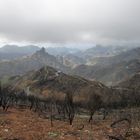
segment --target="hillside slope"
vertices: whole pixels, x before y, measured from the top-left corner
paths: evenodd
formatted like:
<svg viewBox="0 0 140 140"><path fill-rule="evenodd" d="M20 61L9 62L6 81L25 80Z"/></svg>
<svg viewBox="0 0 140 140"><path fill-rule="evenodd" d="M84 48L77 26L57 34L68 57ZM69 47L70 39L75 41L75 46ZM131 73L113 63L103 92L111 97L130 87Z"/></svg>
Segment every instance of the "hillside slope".
<svg viewBox="0 0 140 140"><path fill-rule="evenodd" d="M140 72L138 72L138 73L134 75L130 78L122 82L117 85L119 87L130 89L133 89L137 91L140 91Z"/></svg>
<svg viewBox="0 0 140 140"><path fill-rule="evenodd" d="M95 81L90 81L83 78L77 76L73 76L65 74L50 67L46 66L37 71L28 72L28 73L23 76L15 77L11 77L10 80L12 85L14 89L19 90L23 90L23 89L29 93L41 95L46 96L50 96L50 94L52 94L59 98L62 97L64 97L65 94L72 94L75 96L75 100L85 100L91 94L97 93L98 94L103 97L103 100L107 100L110 94L108 88L99 82Z"/></svg>
<svg viewBox="0 0 140 140"><path fill-rule="evenodd" d="M79 75L89 79L94 79L102 82L107 85L114 85L130 77L138 72L139 72L140 66L140 48L135 49L131 50L130 50L126 52L116 56L103 58L96 59L96 64L92 66L84 65L77 66L77 67L73 69L73 74Z"/></svg>

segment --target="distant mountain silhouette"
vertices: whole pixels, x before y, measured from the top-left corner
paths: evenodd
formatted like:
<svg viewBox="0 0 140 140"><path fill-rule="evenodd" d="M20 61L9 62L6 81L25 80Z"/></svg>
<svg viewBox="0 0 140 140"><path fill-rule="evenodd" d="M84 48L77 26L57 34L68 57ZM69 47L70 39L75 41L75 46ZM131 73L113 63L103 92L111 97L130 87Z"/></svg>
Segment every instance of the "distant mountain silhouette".
<svg viewBox="0 0 140 140"><path fill-rule="evenodd" d="M11 61L8 61L0 62L0 77L5 76L9 76L23 74L29 71L33 70L37 70L46 65L53 67L57 69L63 70L66 71L67 69L68 68L64 66L64 65L59 62L58 61L54 56L49 54L46 51L45 53L45 48L43 48L37 51L33 54L29 56L21 57L20 59L16 59Z"/></svg>
<svg viewBox="0 0 140 140"><path fill-rule="evenodd" d="M114 85L130 77L136 73L139 72L140 68L140 48L136 48L122 53L118 55L110 57L107 57L96 59L96 61L95 65L92 66L84 65L77 66L77 67L73 69L73 74L79 75L89 79L94 79L102 82L105 84L110 85Z"/></svg>
<svg viewBox="0 0 140 140"><path fill-rule="evenodd" d="M1 48L0 49L0 57L1 61L3 59L9 60L19 58L23 56L30 55L34 53L38 50L41 49L37 46L31 45L25 46L19 47L21 46L13 45L6 45Z"/></svg>

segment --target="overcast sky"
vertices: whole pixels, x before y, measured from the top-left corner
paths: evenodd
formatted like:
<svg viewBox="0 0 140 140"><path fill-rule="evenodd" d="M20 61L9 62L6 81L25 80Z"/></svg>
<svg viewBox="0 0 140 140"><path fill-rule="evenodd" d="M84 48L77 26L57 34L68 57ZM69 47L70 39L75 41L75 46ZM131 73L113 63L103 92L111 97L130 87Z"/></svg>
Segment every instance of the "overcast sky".
<svg viewBox="0 0 140 140"><path fill-rule="evenodd" d="M87 43L110 44L115 44L128 43L126 44L140 43L140 0L0 0L0 43L7 42L5 43L18 42L41 43L75 43Z"/></svg>

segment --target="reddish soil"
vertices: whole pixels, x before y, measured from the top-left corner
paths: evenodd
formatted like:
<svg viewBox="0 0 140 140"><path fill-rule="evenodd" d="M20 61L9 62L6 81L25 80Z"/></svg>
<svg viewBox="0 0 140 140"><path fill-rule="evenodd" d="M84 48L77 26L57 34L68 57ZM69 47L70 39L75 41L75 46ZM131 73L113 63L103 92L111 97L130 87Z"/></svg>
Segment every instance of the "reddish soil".
<svg viewBox="0 0 140 140"><path fill-rule="evenodd" d="M51 127L51 124L49 119L40 118L38 114L27 109L10 109L6 112L2 112L4 111L0 110L0 140L57 140L104 140L108 140L108 136L106 135L112 135L114 130L110 128L111 121L107 120L105 121L101 120L95 121L92 125L87 122L87 119L75 119L72 126L70 126L68 122L60 121L53 121L53 127ZM82 127L84 123L84 129L80 130ZM140 140L136 138L132 137L131 139L135 139Z"/></svg>

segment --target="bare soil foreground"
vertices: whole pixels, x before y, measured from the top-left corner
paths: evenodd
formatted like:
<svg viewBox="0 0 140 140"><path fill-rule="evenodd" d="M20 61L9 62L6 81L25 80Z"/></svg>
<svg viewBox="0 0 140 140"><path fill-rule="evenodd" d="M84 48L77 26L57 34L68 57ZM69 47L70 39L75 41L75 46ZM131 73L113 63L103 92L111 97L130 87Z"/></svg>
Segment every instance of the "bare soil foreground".
<svg viewBox="0 0 140 140"><path fill-rule="evenodd" d="M18 109L10 109L6 112L0 110L0 140L56 140L54 139L61 140L112 140L116 138L117 136L116 140L124 140L121 136L126 135L126 140L140 140L140 130L137 126L135 129L130 128L126 120L126 123L125 121L117 124L119 126L111 127L112 121L110 121L110 119L103 120L98 118L98 119L89 124L87 120L86 116L81 117L76 117L74 121L72 126L67 122L54 120L53 123L53 127L51 127L51 123L49 119L46 119L41 116L37 113L31 111L27 109L20 109L16 108Z"/></svg>

